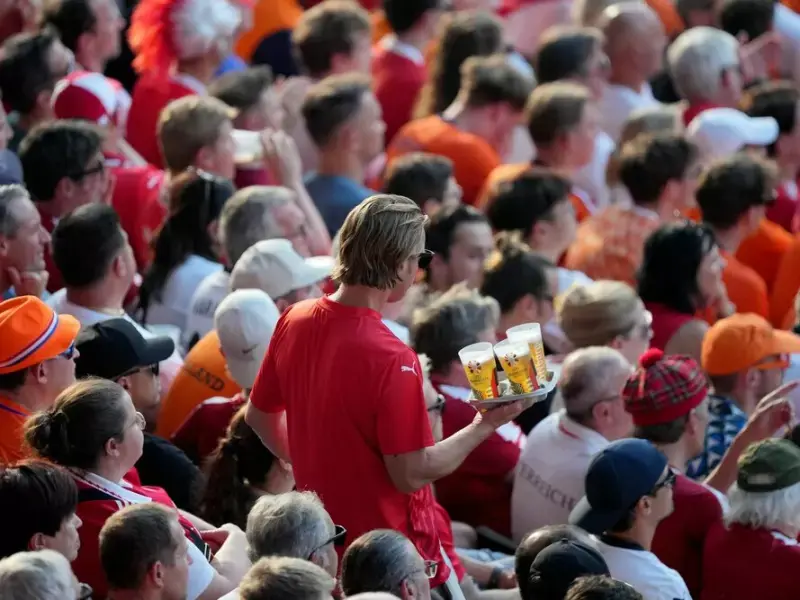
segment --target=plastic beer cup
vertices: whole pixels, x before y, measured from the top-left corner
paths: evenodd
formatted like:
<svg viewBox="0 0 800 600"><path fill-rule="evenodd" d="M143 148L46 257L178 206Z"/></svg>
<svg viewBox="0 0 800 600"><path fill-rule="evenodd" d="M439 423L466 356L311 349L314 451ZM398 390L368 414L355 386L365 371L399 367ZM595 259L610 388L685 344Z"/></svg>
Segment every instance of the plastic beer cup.
<svg viewBox="0 0 800 600"><path fill-rule="evenodd" d="M508 339L513 340L525 341L529 346L536 374L539 381L544 382L548 381L548 375L540 324L536 323L529 323L510 328L506 332Z"/></svg>
<svg viewBox="0 0 800 600"><path fill-rule="evenodd" d="M476 343L463 348L458 353L474 396L478 400L485 400L495 398L499 396L497 380L495 369L495 360L492 343Z"/></svg>
<svg viewBox="0 0 800 600"><path fill-rule="evenodd" d="M495 345L494 350L511 385L512 393L518 395L532 392L539 388L535 371L531 358L530 348L525 340L512 340L506 339Z"/></svg>

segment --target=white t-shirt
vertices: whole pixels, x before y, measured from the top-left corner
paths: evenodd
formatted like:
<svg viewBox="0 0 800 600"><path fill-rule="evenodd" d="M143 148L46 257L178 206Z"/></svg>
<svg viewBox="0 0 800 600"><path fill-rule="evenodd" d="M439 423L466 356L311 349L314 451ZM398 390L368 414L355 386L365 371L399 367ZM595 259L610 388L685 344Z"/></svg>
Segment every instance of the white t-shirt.
<svg viewBox="0 0 800 600"><path fill-rule="evenodd" d="M146 322L152 324L163 324L178 327L182 332L186 327L190 304L193 296L200 284L206 277L224 269L221 264L196 255L192 255L170 273L162 290L160 299L153 298L148 309Z"/></svg>
<svg viewBox="0 0 800 600"><path fill-rule="evenodd" d="M654 97L650 85L645 83L640 93L628 87L609 83L605 88L603 95L598 104L601 117L601 129L615 142L619 140L624 125L626 121L634 111L660 105Z"/></svg>
<svg viewBox="0 0 800 600"><path fill-rule="evenodd" d="M221 268L204 278L195 291L191 298L181 341L182 348L187 352L194 343L214 329L214 315L217 307L230 292L230 273Z"/></svg>
<svg viewBox="0 0 800 600"><path fill-rule="evenodd" d="M603 131L598 131L594 141L594 149L593 156L590 162L575 173L573 180L574 186L589 195L595 213L607 206L610 201L610 196L606 176L606 172L609 159L615 148L615 142Z"/></svg>
<svg viewBox="0 0 800 600"><path fill-rule="evenodd" d="M691 595L684 581L679 573L663 564L653 553L642 549L625 548L610 545L598 539L596 543L596 548L606 561L612 577L629 584L642 594L645 600L691 600Z"/></svg>
<svg viewBox="0 0 800 600"><path fill-rule="evenodd" d="M547 417L530 432L516 471L512 496L511 517L512 538L518 542L529 533L543 526L567 523L571 511L584 494L584 480L590 461L595 454L610 444L602 435L573 421L563 410Z"/></svg>
<svg viewBox="0 0 800 600"><path fill-rule="evenodd" d="M66 298L66 289L62 288L56 292L47 300L47 304L53 308L57 314L68 314L73 316L84 326L90 326L103 321L115 318L115 315L103 313L74 304ZM168 359L160 363L159 381L161 388L162 397L166 394L173 381L183 364L183 360L177 350ZM135 321L128 314L124 313L116 316L132 323L145 338L155 337L153 333Z"/></svg>

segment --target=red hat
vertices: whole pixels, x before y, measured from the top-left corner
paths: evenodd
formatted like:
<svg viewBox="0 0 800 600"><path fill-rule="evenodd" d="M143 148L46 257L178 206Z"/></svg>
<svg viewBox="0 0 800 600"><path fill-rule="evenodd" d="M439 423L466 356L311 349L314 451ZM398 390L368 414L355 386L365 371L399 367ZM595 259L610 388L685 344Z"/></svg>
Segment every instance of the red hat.
<svg viewBox="0 0 800 600"><path fill-rule="evenodd" d="M698 363L690 357L679 355L664 356L661 350L651 349L640 358L640 368L628 379L622 394L626 409L632 416L634 424L638 426L646 426L667 423L687 414L699 405L709 394L709 384Z"/></svg>
<svg viewBox="0 0 800 600"><path fill-rule="evenodd" d="M130 97L120 83L99 73L79 71L70 74L57 82L51 100L54 113L57 119L79 119L89 121L102 126L113 124L124 132L125 123L130 105Z"/></svg>

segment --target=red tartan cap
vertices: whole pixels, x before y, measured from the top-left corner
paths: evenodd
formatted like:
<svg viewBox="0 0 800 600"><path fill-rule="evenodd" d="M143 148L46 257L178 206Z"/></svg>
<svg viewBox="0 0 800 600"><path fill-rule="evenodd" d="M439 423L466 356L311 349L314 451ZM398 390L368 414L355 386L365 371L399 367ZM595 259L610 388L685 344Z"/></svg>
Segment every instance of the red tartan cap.
<svg viewBox="0 0 800 600"><path fill-rule="evenodd" d="M628 380L622 393L626 409L632 416L634 424L638 426L646 426L667 423L688 414L706 398L709 392L709 385L705 375L696 361L689 356L677 355L665 356L661 350L651 349L642 356L637 370Z"/></svg>

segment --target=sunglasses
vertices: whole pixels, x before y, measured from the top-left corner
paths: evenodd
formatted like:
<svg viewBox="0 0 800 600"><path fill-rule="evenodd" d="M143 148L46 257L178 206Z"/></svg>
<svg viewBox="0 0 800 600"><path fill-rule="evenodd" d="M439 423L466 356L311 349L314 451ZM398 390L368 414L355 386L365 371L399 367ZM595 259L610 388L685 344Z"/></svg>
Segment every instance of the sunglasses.
<svg viewBox="0 0 800 600"><path fill-rule="evenodd" d="M345 528L339 525L334 525L335 531L334 535L323 543L312 550L308 556L307 560L311 561L314 554L323 548L330 544L332 544L337 547L343 546L347 532Z"/></svg>
<svg viewBox="0 0 800 600"><path fill-rule="evenodd" d="M88 585L84 583L81 583L78 595L76 600L91 600L93 593L93 589Z"/></svg>
<svg viewBox="0 0 800 600"><path fill-rule="evenodd" d="M674 472L670 470L667 474L664 479L657 483L656 484L651 494L649 495L654 495L658 493L661 489L667 487L671 488L674 486L677 476Z"/></svg>
<svg viewBox="0 0 800 600"><path fill-rule="evenodd" d="M71 360L75 354L76 348L75 342L73 342L67 349L57 356L70 360Z"/></svg>
<svg viewBox="0 0 800 600"><path fill-rule="evenodd" d="M160 373L160 367L159 363L154 363L156 364L145 366L141 366L130 369L124 372L115 378L116 379L136 374L141 372L145 372L149 371L153 376L157 377Z"/></svg>
<svg viewBox="0 0 800 600"><path fill-rule="evenodd" d="M425 249L422 253L417 255L417 259L418 267L422 269L427 269L431 262L435 254L433 251Z"/></svg>
<svg viewBox="0 0 800 600"><path fill-rule="evenodd" d="M436 402L432 405L427 408L428 413L443 413L445 409L446 403L445 397L441 394L438 394Z"/></svg>

